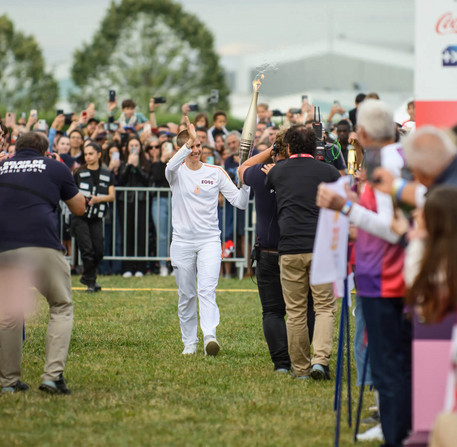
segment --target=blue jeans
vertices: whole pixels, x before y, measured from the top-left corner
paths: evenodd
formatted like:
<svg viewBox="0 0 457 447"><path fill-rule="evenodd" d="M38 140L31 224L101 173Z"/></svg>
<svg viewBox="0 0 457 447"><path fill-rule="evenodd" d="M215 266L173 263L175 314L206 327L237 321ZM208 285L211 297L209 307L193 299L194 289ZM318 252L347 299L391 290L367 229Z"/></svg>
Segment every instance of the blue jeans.
<svg viewBox="0 0 457 447"><path fill-rule="evenodd" d="M362 382L363 367L365 359L366 349L363 345L365 329L365 321L363 315L361 298L356 294L355 322L354 347L354 355L356 364L357 378L357 386L361 386ZM365 379L365 385L371 386L372 382L371 369L368 362Z"/></svg>
<svg viewBox="0 0 457 447"><path fill-rule="evenodd" d="M170 222L171 216L169 216L169 197L153 197L152 206L152 217L156 231L157 243L158 247L157 256L166 258L169 257L169 243L171 232ZM160 260L160 266L166 266L166 260Z"/></svg>
<svg viewBox="0 0 457 447"><path fill-rule="evenodd" d="M403 317L403 298L383 298L361 297L363 314L365 319L368 338L369 361L371 368L373 384L379 393L379 406L382 429L387 446L401 446L411 427L411 323Z"/></svg>

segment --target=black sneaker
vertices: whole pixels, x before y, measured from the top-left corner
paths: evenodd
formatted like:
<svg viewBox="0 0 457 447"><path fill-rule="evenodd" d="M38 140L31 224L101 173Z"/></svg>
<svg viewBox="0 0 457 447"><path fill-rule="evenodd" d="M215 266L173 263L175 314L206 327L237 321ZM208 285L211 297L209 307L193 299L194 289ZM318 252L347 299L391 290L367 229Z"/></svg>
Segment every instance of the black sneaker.
<svg viewBox="0 0 457 447"><path fill-rule="evenodd" d="M26 384L20 381L17 381L16 384L8 387L2 387L1 392L4 393L8 393L23 392L28 390L29 388L30 387Z"/></svg>
<svg viewBox="0 0 457 447"><path fill-rule="evenodd" d="M329 366L326 366L318 364L314 364L312 367L310 375L314 380L330 380Z"/></svg>
<svg viewBox="0 0 457 447"><path fill-rule="evenodd" d="M96 286L88 286L88 287L85 291L85 293L96 293L97 291L95 287Z"/></svg>
<svg viewBox="0 0 457 447"><path fill-rule="evenodd" d="M93 288L95 292L98 292L102 290L102 289L101 285L96 282L94 283L91 281L86 280L85 278L81 277L80 279L80 283L81 283L84 285L88 286L88 288ZM86 292L91 293L87 289Z"/></svg>
<svg viewBox="0 0 457 447"><path fill-rule="evenodd" d="M70 395L71 391L67 388L65 381L62 374L60 374L59 379L60 380L55 381L51 381L49 380L41 382L43 383L39 386L39 390L51 394L59 394Z"/></svg>

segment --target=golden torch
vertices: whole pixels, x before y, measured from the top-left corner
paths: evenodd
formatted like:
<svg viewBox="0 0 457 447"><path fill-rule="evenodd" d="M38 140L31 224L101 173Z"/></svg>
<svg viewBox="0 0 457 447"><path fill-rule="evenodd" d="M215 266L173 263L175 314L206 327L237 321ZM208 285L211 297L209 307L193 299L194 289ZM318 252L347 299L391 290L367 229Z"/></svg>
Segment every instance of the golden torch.
<svg viewBox="0 0 457 447"><path fill-rule="evenodd" d="M240 144L239 159L239 165L241 166L251 155L255 138L257 119L257 108L258 92L261 85L261 81L264 77L263 74L253 82L253 94L250 106L243 126ZM242 182L239 179L238 183L238 187L241 187Z"/></svg>

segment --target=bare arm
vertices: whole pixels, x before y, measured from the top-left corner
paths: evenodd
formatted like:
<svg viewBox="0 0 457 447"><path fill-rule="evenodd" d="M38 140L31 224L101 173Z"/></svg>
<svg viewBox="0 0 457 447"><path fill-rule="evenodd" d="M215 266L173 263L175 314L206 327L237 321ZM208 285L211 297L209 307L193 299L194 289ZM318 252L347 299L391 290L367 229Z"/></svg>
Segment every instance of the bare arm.
<svg viewBox="0 0 457 447"><path fill-rule="evenodd" d="M81 216L84 215L86 208L86 202L85 198L81 192L78 192L77 194L70 199L66 200L65 202L72 213L77 216Z"/></svg>
<svg viewBox="0 0 457 447"><path fill-rule="evenodd" d="M246 169L257 164L264 163L271 158L271 153L272 145L271 147L259 153L254 156L247 159L240 167L238 171L238 175L240 179L244 182L243 176Z"/></svg>

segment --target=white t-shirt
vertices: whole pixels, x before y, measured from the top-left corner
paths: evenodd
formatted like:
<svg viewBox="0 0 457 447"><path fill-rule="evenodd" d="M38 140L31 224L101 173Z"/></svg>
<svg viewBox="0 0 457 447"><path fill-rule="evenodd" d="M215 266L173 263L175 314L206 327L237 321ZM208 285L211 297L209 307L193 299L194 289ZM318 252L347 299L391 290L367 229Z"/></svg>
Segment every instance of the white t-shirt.
<svg viewBox="0 0 457 447"><path fill-rule="evenodd" d="M240 190L236 187L224 169L218 166L204 164L197 170L191 170L183 163L185 159L192 151L184 145L173 157L167 165L165 174L172 190L172 216L173 242L220 241L220 231L218 225L218 217L217 212L219 191L234 206L241 209L247 209L250 188L244 184Z"/></svg>

